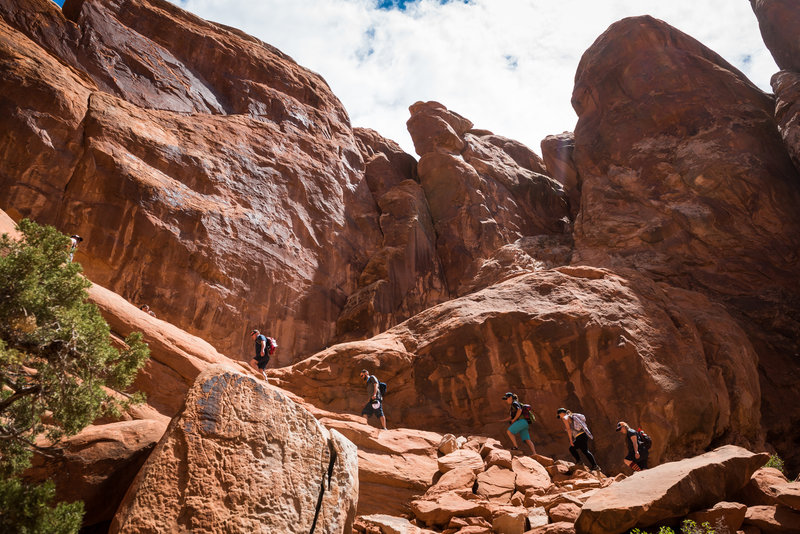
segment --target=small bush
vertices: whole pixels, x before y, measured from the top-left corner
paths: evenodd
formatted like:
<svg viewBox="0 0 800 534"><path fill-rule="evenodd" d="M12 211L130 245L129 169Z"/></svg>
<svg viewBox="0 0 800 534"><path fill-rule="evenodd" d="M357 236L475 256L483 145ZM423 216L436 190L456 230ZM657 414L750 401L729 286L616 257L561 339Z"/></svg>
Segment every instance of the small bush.
<svg viewBox="0 0 800 534"><path fill-rule="evenodd" d="M772 454L764 467L771 467L777 469L783 473L784 473L784 461L776 454Z"/></svg>

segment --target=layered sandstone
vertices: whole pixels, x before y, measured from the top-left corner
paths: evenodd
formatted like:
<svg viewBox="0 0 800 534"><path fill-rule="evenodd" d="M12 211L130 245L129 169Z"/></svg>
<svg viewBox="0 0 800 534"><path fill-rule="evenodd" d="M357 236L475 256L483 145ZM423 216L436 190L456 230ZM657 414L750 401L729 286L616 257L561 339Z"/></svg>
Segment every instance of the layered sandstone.
<svg viewBox="0 0 800 534"><path fill-rule="evenodd" d="M532 405L537 416L533 439L538 451L569 458L562 424L553 416L557 408L566 404L571 410L586 414L595 435L598 460L604 467L619 466L621 439L613 430L617 420L628 420L655 434L652 459L673 458L699 451L718 441L757 445L760 439L759 390L755 353L741 329L722 308L701 295L662 284L656 284L631 272L624 277L605 270L568 267L525 274L429 309L369 340L337 345L291 367L270 371L270 380L327 410L359 414L366 399L359 372L365 367L391 386L384 410L390 427L407 426L438 431L504 436L505 424L499 422L508 411L501 395L510 390Z"/></svg>
<svg viewBox="0 0 800 534"><path fill-rule="evenodd" d="M545 168L541 158L524 146L486 131L473 129L470 121L436 102L417 102L410 107L411 117L406 123L420 158L417 171L427 198L437 236L437 247L448 289L454 296L462 295L476 288L472 282L483 261L498 249L525 236L564 234L569 228L569 209L566 195L560 184L544 174Z"/></svg>
<svg viewBox="0 0 800 534"><path fill-rule="evenodd" d="M358 492L358 460L355 446L335 430L327 430L308 412L277 390L224 366L215 366L203 371L187 395L185 407L174 419L128 491L112 524L111 532L164 532L189 531L218 532L311 532L350 533L355 516Z"/></svg>
<svg viewBox="0 0 800 534"><path fill-rule="evenodd" d="M779 68L796 72L800 72L800 11L793 0L750 0L751 6L756 16L764 42L775 60Z"/></svg>
<svg viewBox="0 0 800 534"><path fill-rule="evenodd" d="M581 182L581 210L575 222L573 263L632 268L674 286L700 292L723 305L741 325L758 353L763 413L783 414L794 403L800 371L796 354L800 353L800 292L797 280L800 275L800 176L788 156L773 118L774 102L721 57L688 36L651 17L635 17L616 22L587 50L579 64L572 101L578 116L573 157ZM767 417L765 421L771 439L788 455L795 456L789 443L800 439L799 430L783 417Z"/></svg>

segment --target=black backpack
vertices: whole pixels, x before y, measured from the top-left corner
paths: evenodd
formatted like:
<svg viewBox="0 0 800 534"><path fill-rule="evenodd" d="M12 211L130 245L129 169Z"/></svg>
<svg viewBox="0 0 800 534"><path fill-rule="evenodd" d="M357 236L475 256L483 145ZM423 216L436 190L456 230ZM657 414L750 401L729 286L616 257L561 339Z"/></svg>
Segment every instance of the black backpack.
<svg viewBox="0 0 800 534"><path fill-rule="evenodd" d="M651 449L652 441L651 437L640 428L637 431L637 438L640 446L647 450Z"/></svg>
<svg viewBox="0 0 800 534"><path fill-rule="evenodd" d="M384 382L379 381L378 386L378 388L381 398L385 397L387 390L387 384Z"/></svg>

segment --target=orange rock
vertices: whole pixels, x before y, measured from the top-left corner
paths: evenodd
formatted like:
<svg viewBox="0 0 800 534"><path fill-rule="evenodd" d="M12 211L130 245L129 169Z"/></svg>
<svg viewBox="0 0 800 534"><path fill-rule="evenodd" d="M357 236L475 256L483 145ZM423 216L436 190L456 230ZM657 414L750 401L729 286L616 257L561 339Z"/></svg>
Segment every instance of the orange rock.
<svg viewBox="0 0 800 534"><path fill-rule="evenodd" d="M442 493L438 493L427 498L412 501L409 506L412 513L415 517L429 525L446 525L452 517L482 517L487 520L492 518L492 512L488 501L475 498L471 493L463 494L450 491Z"/></svg>
<svg viewBox="0 0 800 534"><path fill-rule="evenodd" d="M551 519L554 523L561 522L565 522L574 523L580 514L581 508L575 504L567 502L569 503L561 503L551 508L548 512Z"/></svg>
<svg viewBox="0 0 800 534"><path fill-rule="evenodd" d="M772 487L788 483L788 480L780 470L770 467L762 467L754 472L751 478L742 490L735 495L736 500L749 506L764 505L776 505L777 501L776 497L777 493Z"/></svg>
<svg viewBox="0 0 800 534"><path fill-rule="evenodd" d="M800 14L797 9L797 5L791 0L750 0L751 6L756 15L764 42L778 65L781 69L800 72L800 43L796 37L800 34Z"/></svg>
<svg viewBox="0 0 800 534"><path fill-rule="evenodd" d="M786 148L796 168L800 171L800 72L781 71L772 76L771 83L776 98L775 117L778 127Z"/></svg>
<svg viewBox="0 0 800 534"><path fill-rule="evenodd" d="M525 534L575 534L576 531L573 523L569 522L558 522L534 528L526 532Z"/></svg>
<svg viewBox="0 0 800 534"><path fill-rule="evenodd" d="M440 493L455 490L472 490L474 484L476 480L476 474L472 468L466 467L458 467L443 474L436 483L429 488L425 494L426 496L436 493Z"/></svg>
<svg viewBox="0 0 800 534"><path fill-rule="evenodd" d="M516 480L515 485L518 490L527 493L528 490L546 490L552 483L550 476L544 467L532 458L524 456L513 458L512 465L512 469L516 476Z"/></svg>
<svg viewBox="0 0 800 534"><path fill-rule="evenodd" d="M460 449L441 457L437 460L440 472L444 473L457 468L465 468L470 469L477 474L483 472L485 467L482 459L479 453L466 449Z"/></svg>
<svg viewBox="0 0 800 534"><path fill-rule="evenodd" d="M775 497L778 503L778 504L789 507L797 511L800 511L800 481L793 481L795 482L773 486L770 488L775 491Z"/></svg>
<svg viewBox="0 0 800 534"><path fill-rule="evenodd" d="M351 532L356 510L358 490L358 460L355 446L335 430L326 430L306 411L280 392L229 367L214 366L201 373L187 396L185 407L173 420L163 438L147 461L129 490L112 523L111 532L134 532L215 531L223 529L258 532L310 532L315 524L324 532Z"/></svg>
<svg viewBox="0 0 800 534"><path fill-rule="evenodd" d="M549 135L541 141L541 148L547 174L562 184L569 200L570 215L573 221L579 210L580 206L580 180L572 158L572 154L575 146L574 135L571 131L556 135Z"/></svg>
<svg viewBox="0 0 800 534"><path fill-rule="evenodd" d="M730 532L735 532L742 526L747 508L744 504L732 502L725 502L723 501L708 509L694 512L685 517L700 525L706 522L714 528L721 530L725 528Z"/></svg>
<svg viewBox="0 0 800 534"><path fill-rule="evenodd" d="M477 474L477 494L484 497L493 502L497 502L503 504L509 504L511 497L515 490L515 483L516 475L512 470L503 468L495 465L490 467L484 472Z"/></svg>
<svg viewBox="0 0 800 534"><path fill-rule="evenodd" d="M796 534L800 533L800 513L790 508L782 506L777 506L759 505L761 506L748 507L745 515L744 524L745 528L750 527L757 527L762 534Z"/></svg>
<svg viewBox="0 0 800 534"><path fill-rule="evenodd" d="M86 513L83 519L84 527L111 520L128 487L166 429L168 422L151 420L133 420L87 427L77 434L61 441L57 446L59 453L53 457L44 457L38 454L34 455L31 468L23 474L26 479L36 482L50 480L54 482L59 500L69 502L80 500L84 502Z"/></svg>
<svg viewBox="0 0 800 534"><path fill-rule="evenodd" d="M583 506L575 525L576 532L580 534L610 534L624 532L635 526L646 527L667 519L684 516L690 512L723 500L740 490L747 482L754 471L769 459L767 453L755 454L735 446L724 446L693 458L664 464L637 473L622 481L596 491Z"/></svg>

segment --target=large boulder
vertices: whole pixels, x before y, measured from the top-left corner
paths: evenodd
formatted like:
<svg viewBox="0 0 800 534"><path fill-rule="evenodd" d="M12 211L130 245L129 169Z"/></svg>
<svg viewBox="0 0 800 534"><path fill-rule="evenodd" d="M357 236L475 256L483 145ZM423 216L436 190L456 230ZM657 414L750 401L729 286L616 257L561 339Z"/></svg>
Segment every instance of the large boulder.
<svg viewBox="0 0 800 534"><path fill-rule="evenodd" d="M759 388L755 354L740 327L720 307L699 294L652 282L630 271L623 275L586 267L565 267L522 275L421 312L405 322L369 340L336 345L288 368L269 370L270 380L317 406L336 412L359 414L365 401L363 385L357 374L365 367L390 385L384 408L389 426L407 426L433 431L505 437L507 407L500 398L509 390L517 392L539 414L532 434L538 451L551 456L567 454L563 426L554 416L556 409L565 404L587 416L596 439L592 449L606 468L621 467L621 449L625 447L613 426L621 419L628 419L655 436L651 459L698 453L716 441L728 440L752 447L760 446Z"/></svg>
<svg viewBox="0 0 800 534"><path fill-rule="evenodd" d="M356 447L335 430L328 431L308 412L279 391L225 366L213 366L201 373L187 395L185 407L172 421L165 435L139 473L116 514L110 531L115 533L195 531L214 532L268 532L306 533L318 528L320 532L350 533L355 518L358 490L358 463Z"/></svg>
<svg viewBox="0 0 800 534"><path fill-rule="evenodd" d="M791 444L800 441L800 427L789 422L797 418L797 384L800 379L800 285L796 284L800 274L800 175L787 154L774 119L775 101L724 59L695 40L659 20L644 16L624 19L611 25L583 55L577 70L572 103L578 115L573 160L581 180L581 209L575 223L573 263L619 268L629 267L674 286L699 292L722 304L744 329L758 353L764 420L770 439L791 465L798 450Z"/></svg>
<svg viewBox="0 0 800 534"><path fill-rule="evenodd" d="M800 170L800 72L780 71L771 78L771 83L776 99L776 105L775 118L782 138L796 168Z"/></svg>
<svg viewBox="0 0 800 534"><path fill-rule="evenodd" d="M544 174L544 163L531 150L517 143L481 130L473 130L471 122L436 102L417 102L410 107L411 117L406 123L420 158L417 169L421 185L426 195L437 236L436 245L447 285L452 294L461 295L474 289L471 280L477 273L483 260L499 248L525 236L545 234L564 234L568 229L569 211L566 196L561 185Z"/></svg>
<svg viewBox="0 0 800 534"><path fill-rule="evenodd" d="M800 11L795 0L750 0L751 6L757 18L759 26L764 41L780 69L800 72Z"/></svg>
<svg viewBox="0 0 800 534"><path fill-rule="evenodd" d="M662 521L686 516L689 512L709 507L731 496L745 485L753 473L767 461L768 457L766 453L755 454L736 446L724 446L696 457L664 464L638 473L631 477L596 491L583 506L575 525L577 534L611 534L624 532L633 527L646 527Z"/></svg>
<svg viewBox="0 0 800 534"><path fill-rule="evenodd" d="M288 364L301 354L324 347L336 336L336 321L370 257L382 245L377 206L364 177L364 162L344 108L323 80L271 46L233 29L205 21L161 0L77 0L66 4L63 16L54 3L35 2L37 9L26 16L16 2L0 1L0 60L5 61L0 76L4 107L0 127L12 134L0 148L0 188L10 193L0 197L0 205L15 219L25 215L86 238L76 256L91 279L130 300L148 303L159 311L159 316L212 343L219 350L243 359L253 352L248 330L261 326L281 342L275 361Z"/></svg>

